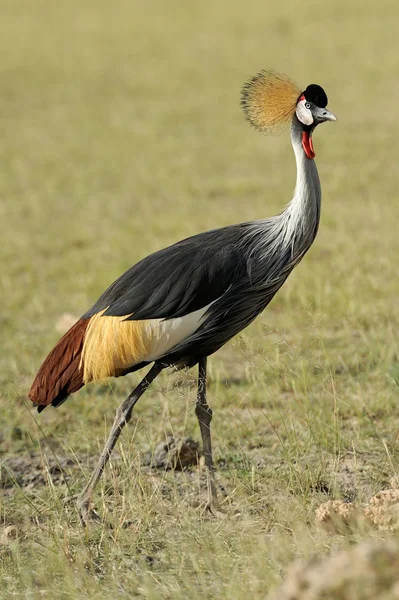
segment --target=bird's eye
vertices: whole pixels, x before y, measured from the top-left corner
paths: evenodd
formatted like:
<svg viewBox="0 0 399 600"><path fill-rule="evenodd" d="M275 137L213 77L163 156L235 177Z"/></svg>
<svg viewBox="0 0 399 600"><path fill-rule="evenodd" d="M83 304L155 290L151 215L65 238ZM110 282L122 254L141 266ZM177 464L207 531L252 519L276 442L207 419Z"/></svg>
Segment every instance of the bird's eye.
<svg viewBox="0 0 399 600"><path fill-rule="evenodd" d="M305 107L306 109L310 109L310 103L306 102L308 103L305 103Z"/></svg>

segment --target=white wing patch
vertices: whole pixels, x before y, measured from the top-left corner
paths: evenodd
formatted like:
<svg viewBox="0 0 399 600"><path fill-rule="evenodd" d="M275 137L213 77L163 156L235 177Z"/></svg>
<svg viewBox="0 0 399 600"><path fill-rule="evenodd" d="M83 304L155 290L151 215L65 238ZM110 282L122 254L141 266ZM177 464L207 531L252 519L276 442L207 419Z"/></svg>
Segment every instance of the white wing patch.
<svg viewBox="0 0 399 600"><path fill-rule="evenodd" d="M160 319L148 320L146 327L146 332L149 343L146 349L146 355L141 360L150 361L156 360L164 356L175 346L183 341L195 332L200 325L207 310L212 303L206 306L198 310L178 318L167 319L167 320Z"/></svg>
<svg viewBox="0 0 399 600"><path fill-rule="evenodd" d="M163 357L175 346L186 339L198 329L207 310L211 304L182 317L169 319L128 320L124 317L104 316L102 311L91 318L85 335L80 366L84 371L83 379L85 383L123 374L123 371L142 362L151 362Z"/></svg>

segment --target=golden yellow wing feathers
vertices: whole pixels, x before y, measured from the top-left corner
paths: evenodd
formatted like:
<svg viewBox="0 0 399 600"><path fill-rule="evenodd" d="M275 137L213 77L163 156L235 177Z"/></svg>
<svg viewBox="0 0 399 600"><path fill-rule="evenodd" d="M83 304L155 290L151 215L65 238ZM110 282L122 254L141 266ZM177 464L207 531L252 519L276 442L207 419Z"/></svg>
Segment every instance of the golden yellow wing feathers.
<svg viewBox="0 0 399 600"><path fill-rule="evenodd" d="M197 330L209 306L209 305L179 318L165 319L128 320L126 316L121 317L104 315L105 309L91 317L85 333L79 369L83 369L83 380L85 384L112 376L119 376L127 369L142 362L151 362L161 357Z"/></svg>
<svg viewBox="0 0 399 600"><path fill-rule="evenodd" d="M81 367L83 367L83 379L85 384L89 382L103 379L117 374L119 370L140 362L146 353L146 329L144 321L126 321L124 317L102 316L104 310L91 318L85 334L81 360Z"/></svg>

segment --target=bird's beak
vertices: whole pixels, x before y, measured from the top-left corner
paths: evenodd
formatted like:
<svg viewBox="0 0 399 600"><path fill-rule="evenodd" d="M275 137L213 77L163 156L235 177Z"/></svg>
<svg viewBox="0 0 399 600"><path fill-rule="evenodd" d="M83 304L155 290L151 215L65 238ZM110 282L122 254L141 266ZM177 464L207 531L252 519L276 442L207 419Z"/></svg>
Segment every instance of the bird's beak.
<svg viewBox="0 0 399 600"><path fill-rule="evenodd" d="M332 113L328 111L324 111L325 113L323 116L324 120L327 121L336 121L338 120L336 116Z"/></svg>
<svg viewBox="0 0 399 600"><path fill-rule="evenodd" d="M319 123L329 121L336 121L338 120L336 116L332 113L324 108L325 109L319 108L318 107L317 115L315 115L317 120Z"/></svg>

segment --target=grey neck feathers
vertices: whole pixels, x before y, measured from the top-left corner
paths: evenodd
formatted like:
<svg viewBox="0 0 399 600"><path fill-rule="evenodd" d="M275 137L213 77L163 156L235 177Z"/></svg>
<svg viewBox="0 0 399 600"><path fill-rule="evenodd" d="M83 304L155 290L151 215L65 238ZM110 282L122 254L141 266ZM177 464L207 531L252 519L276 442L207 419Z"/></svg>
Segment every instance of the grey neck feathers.
<svg viewBox="0 0 399 600"><path fill-rule="evenodd" d="M294 196L292 200L281 214L270 218L260 220L250 223L249 234L243 241L243 246L247 245L250 254L257 253L263 265L259 272L259 280L263 280L267 271L267 282L275 278L282 283L288 274L302 258L313 242L319 225L321 198L321 189L315 161L307 158L302 145L302 126L294 114L291 127L291 139L295 155L297 168L297 178Z"/></svg>
<svg viewBox="0 0 399 600"><path fill-rule="evenodd" d="M295 114L291 126L291 140L295 155L297 170L297 177L294 197L283 213L279 217L283 245L292 249L292 254L296 257L303 254L313 242L317 232L320 217L321 195L321 188L317 168L314 160L308 159L302 146L302 127Z"/></svg>

